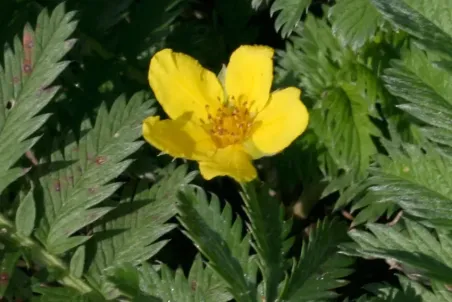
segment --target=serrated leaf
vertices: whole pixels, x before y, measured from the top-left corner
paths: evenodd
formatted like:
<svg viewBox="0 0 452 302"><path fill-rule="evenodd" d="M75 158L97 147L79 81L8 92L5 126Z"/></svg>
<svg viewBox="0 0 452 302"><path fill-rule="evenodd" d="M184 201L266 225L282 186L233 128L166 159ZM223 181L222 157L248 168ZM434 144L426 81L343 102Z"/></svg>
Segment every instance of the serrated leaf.
<svg viewBox="0 0 452 302"><path fill-rule="evenodd" d="M72 236L68 238L66 238L53 245L51 250L54 254L59 255L84 243L89 240L92 236Z"/></svg>
<svg viewBox="0 0 452 302"><path fill-rule="evenodd" d="M439 58L432 54L427 54L413 46L409 49L406 49L403 53L402 60L393 62L392 67L385 70L383 78L387 89L394 95L404 100L398 107L407 112L428 125L433 127L424 127L423 131L428 139L447 145L452 145L452 125L450 122L452 115L452 89L447 83L452 79L452 75L443 69L436 67L434 62Z"/></svg>
<svg viewBox="0 0 452 302"><path fill-rule="evenodd" d="M137 270L132 264L128 263L124 263L108 270L107 275L108 279L123 293L130 297L134 297L138 296L140 292L139 279L139 275Z"/></svg>
<svg viewBox="0 0 452 302"><path fill-rule="evenodd" d="M364 302L369 301L374 301L409 302L413 301L414 302L429 301L434 302L427 298L429 291L427 290L421 285L400 275L398 277L401 284L401 288L394 287L388 284L383 283L383 284L378 283L366 284L364 287L368 292L373 293L376 297L372 300L369 296L367 300L363 299L359 300Z"/></svg>
<svg viewBox="0 0 452 302"><path fill-rule="evenodd" d="M167 301L190 302L204 301L207 302L223 302L230 301L232 297L227 291L225 285L217 275L208 267L204 267L198 253L198 256L192 266L189 278L185 277L182 270L171 271L166 265L160 265L158 270L153 268L149 263L144 263L138 269L129 264L127 264L115 269L109 278L124 294L124 292L135 301Z"/></svg>
<svg viewBox="0 0 452 302"><path fill-rule="evenodd" d="M160 180L149 189L147 183L143 181L137 184L131 183L125 187L119 205L94 226L93 240L88 245L88 250L93 251L90 255L90 265L86 274L90 284L97 288L109 299L115 299L119 293L114 288L111 283L106 282L104 275L106 271L124 263L138 264L151 258L166 244L167 240L158 241L160 237L174 229L175 225L166 222L176 214L176 197L177 191L187 185L193 178L194 174L187 174L187 166L180 166Z"/></svg>
<svg viewBox="0 0 452 302"><path fill-rule="evenodd" d="M448 176L450 174L449 169L451 158L443 154L433 146L428 144L424 144L424 150L417 146L406 144L399 146L383 140L383 143L390 156L379 156L377 159L380 169L372 169L372 176L364 184L367 188L364 198L369 199L365 204L374 203L395 203L403 209L407 213L422 219L426 219L431 223L450 227L452 222L450 214L448 210L452 201L449 197L451 189L451 182Z"/></svg>
<svg viewBox="0 0 452 302"><path fill-rule="evenodd" d="M83 275L85 263L85 246L79 246L73 255L72 255L70 263L70 273L76 277L80 278Z"/></svg>
<svg viewBox="0 0 452 302"><path fill-rule="evenodd" d="M299 260L294 265L290 277L286 281L283 288L280 299L287 301L292 301L323 299L334 297L335 293L328 290L345 285L345 282L340 279L350 274L352 271L348 269L342 270L352 263L350 259L333 257L337 252L339 244L347 241L346 232L346 226L335 220L330 221L326 219L317 223L317 227L313 230L309 237L309 242L304 242Z"/></svg>
<svg viewBox="0 0 452 302"><path fill-rule="evenodd" d="M284 262L283 258L284 254L283 247L283 230L284 222L283 220L284 210L277 201L269 195L269 188L259 188L259 192L256 192L256 187L251 183L243 185L242 199L245 201L245 211L250 220L248 228L253 237L255 242L253 245L257 253L261 270L262 271L265 284L265 298L268 302L277 299L278 290L278 286L284 274Z"/></svg>
<svg viewBox="0 0 452 302"><path fill-rule="evenodd" d="M342 0L337 2L328 12L328 16L332 23L332 29L333 33L343 45L350 46L355 51L362 47L365 43L373 37L382 22L381 16L372 4L370 0Z"/></svg>
<svg viewBox="0 0 452 302"><path fill-rule="evenodd" d="M368 107L373 105L369 102L371 99L362 94L363 85L357 84L344 83L341 89L336 89L329 91L326 97L321 101L322 105L319 109L313 110L311 122L314 130L317 134L322 142L328 149L337 166L356 175L363 175L366 171L370 164L370 159L376 152L376 148L372 140L372 136L380 136L379 131L370 119Z"/></svg>
<svg viewBox="0 0 452 302"><path fill-rule="evenodd" d="M111 207L94 207L113 194L122 185L117 182L108 183L119 175L130 165L131 160L124 160L139 148L143 143L135 141L141 136L141 122L149 113L150 103L145 101L145 93L136 93L127 104L125 97L118 97L109 113L104 105L99 110L95 125L91 127L90 122L86 119L82 126L82 136L79 140L71 132L62 142L65 146L61 152L57 146L59 142L55 142L55 149L46 163L38 166L36 176L41 184L42 197L40 201L42 210L36 235L41 242L50 250L57 250L62 253L61 246L72 247L64 244L73 233L102 217L112 209Z"/></svg>
<svg viewBox="0 0 452 302"><path fill-rule="evenodd" d="M33 195L33 190L30 190L25 197L21 201L16 213L15 221L16 229L19 233L25 236L30 236L34 228L36 216L36 206L35 201Z"/></svg>
<svg viewBox="0 0 452 302"><path fill-rule="evenodd" d="M225 283L219 275L215 273L210 266L206 266L203 262L201 254L197 254L189 272L188 281L190 285L192 290L194 289L195 293L195 301L199 301L205 296L206 301L223 302L229 301L233 298L231 294L227 288Z"/></svg>
<svg viewBox="0 0 452 302"><path fill-rule="evenodd" d="M446 252L447 244L451 242L451 238L444 238L443 242L439 241L434 237L434 233L418 223L404 218L404 227L400 227L396 228L378 224L367 224L372 234L363 231L355 230L350 231L349 234L359 246L355 250L360 255L391 259L395 260L403 265L406 271L413 271L422 276L431 278L447 284L451 284L452 262L452 257Z"/></svg>
<svg viewBox="0 0 452 302"><path fill-rule="evenodd" d="M304 94L315 100L321 98L325 93L329 89L337 84L337 75L341 66L346 66L353 57L352 52L342 47L337 39L333 36L331 28L325 19L319 19L311 14L308 14L302 26L296 28L293 35L289 39L290 43L286 43L286 51L277 53L279 67L286 72L292 72L301 85L304 90ZM322 39L317 38L322 36Z"/></svg>
<svg viewBox="0 0 452 302"><path fill-rule="evenodd" d="M452 47L452 24L449 12L452 10L452 3L447 0L438 0L433 2L429 0L394 0L390 1L382 0L371 0L384 17L416 38L424 47L441 52L446 55L450 55L450 50Z"/></svg>
<svg viewBox="0 0 452 302"><path fill-rule="evenodd" d="M63 301L74 302L100 302L106 300L99 300L99 297L97 295L88 293L89 294L81 294L76 290L71 288L63 287L42 287L39 283L33 287L33 291L41 294L40 301L45 302L43 301L50 302L59 302Z"/></svg>
<svg viewBox="0 0 452 302"><path fill-rule="evenodd" d="M275 23L275 27L276 31L281 31L282 37L287 37L291 34L293 30L297 25L299 23L303 13L307 11L308 8L311 3L311 0L275 0L272 5L270 11L270 15L273 16L277 12L279 12L276 18Z"/></svg>
<svg viewBox="0 0 452 302"><path fill-rule="evenodd" d="M0 139L1 143L0 148L0 188L4 188L18 177L19 173L7 172L28 149L36 142L38 138L29 138L50 116L46 114L36 116L51 100L57 91L58 87L48 87L63 70L67 66L67 62L59 62L64 55L71 49L72 44L67 44L68 39L77 26L73 20L74 12L65 13L63 2L55 8L50 16L46 10L42 11L38 17L35 32L28 24L24 30L22 43L16 36L13 43L14 51L8 46L4 53L4 66L0 68Z"/></svg>
<svg viewBox="0 0 452 302"><path fill-rule="evenodd" d="M179 211L179 220L187 231L183 232L195 243L200 251L209 261L209 265L222 277L224 281L229 287L233 296L241 301L256 301L256 296L255 279L256 273L255 268L249 258L249 242L248 235L242 240L242 222L238 217L232 224L232 212L230 207L227 203L225 207L221 212L218 198L213 194L210 204L207 200L206 194L201 189L195 190L187 190L179 194L180 203L178 207Z"/></svg>
<svg viewBox="0 0 452 302"><path fill-rule="evenodd" d="M200 296L196 294L197 290L193 285L188 283L181 269L177 269L174 273L164 264L160 266L159 273L147 263L142 266L140 273L140 287L149 295L158 298L158 301L174 301L187 302L206 301L202 291ZM195 295L200 299L195 301Z"/></svg>

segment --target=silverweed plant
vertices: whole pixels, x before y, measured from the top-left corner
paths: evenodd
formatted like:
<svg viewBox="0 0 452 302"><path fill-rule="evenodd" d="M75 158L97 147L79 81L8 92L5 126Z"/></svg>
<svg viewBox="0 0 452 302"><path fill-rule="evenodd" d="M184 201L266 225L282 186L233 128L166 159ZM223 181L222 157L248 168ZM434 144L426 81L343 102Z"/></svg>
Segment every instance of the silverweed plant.
<svg viewBox="0 0 452 302"><path fill-rule="evenodd" d="M452 302L452 2L448 0L147 0L3 0L0 5L0 112L0 301L87 302L117 301L186 302L407 301Z"/></svg>

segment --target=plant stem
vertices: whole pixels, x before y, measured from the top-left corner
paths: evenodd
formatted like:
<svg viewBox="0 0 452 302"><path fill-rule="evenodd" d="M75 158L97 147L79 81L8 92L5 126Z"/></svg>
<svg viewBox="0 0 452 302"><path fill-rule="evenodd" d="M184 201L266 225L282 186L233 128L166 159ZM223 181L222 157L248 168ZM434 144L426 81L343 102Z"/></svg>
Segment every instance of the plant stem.
<svg viewBox="0 0 452 302"><path fill-rule="evenodd" d="M50 253L46 250L38 243L31 238L23 235L17 232L12 222L0 213L0 232L2 235L7 237L18 246L22 247L28 250L34 261L35 261L47 267L50 267L57 270L62 273L59 282L64 285L75 289L83 294L94 291L85 281L72 275L63 261L56 256Z"/></svg>

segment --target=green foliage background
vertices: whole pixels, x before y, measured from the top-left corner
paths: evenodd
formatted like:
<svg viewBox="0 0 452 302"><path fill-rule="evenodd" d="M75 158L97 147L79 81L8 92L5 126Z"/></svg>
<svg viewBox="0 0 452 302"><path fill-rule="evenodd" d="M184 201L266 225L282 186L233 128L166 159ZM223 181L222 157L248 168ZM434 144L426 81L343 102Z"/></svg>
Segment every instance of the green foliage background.
<svg viewBox="0 0 452 302"><path fill-rule="evenodd" d="M452 301L452 54L452 2L448 0L210 0L2 0L0 8L0 104L0 296L3 301L268 301ZM274 88L294 85L303 89L302 99L310 111L309 129L281 154L255 162L261 180L240 186L225 177L206 182L198 175L196 164L160 155L141 138L141 120L161 111L146 81L150 57L165 46L190 55L217 73L234 49L243 44L265 44L276 48Z"/></svg>

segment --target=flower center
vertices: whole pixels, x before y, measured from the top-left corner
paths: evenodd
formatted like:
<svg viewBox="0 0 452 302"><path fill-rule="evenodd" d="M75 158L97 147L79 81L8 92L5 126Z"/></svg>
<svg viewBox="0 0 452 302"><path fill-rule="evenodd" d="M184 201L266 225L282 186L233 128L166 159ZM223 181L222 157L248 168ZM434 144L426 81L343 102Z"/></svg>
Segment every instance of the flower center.
<svg viewBox="0 0 452 302"><path fill-rule="evenodd" d="M251 115L247 107L247 101L236 104L226 103L221 106L214 115L208 113L208 120L205 124L206 130L208 131L216 145L220 148L243 142L249 135L254 119Z"/></svg>

